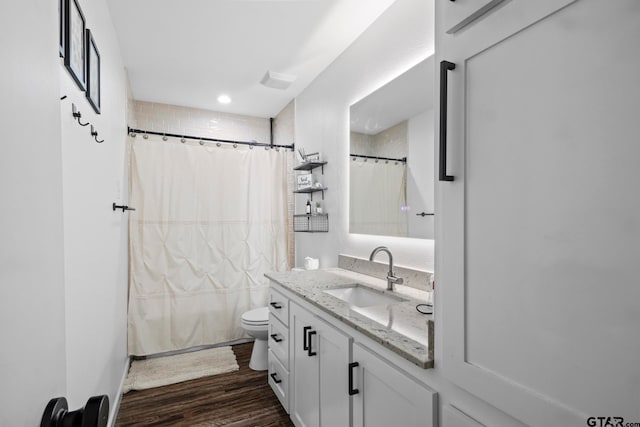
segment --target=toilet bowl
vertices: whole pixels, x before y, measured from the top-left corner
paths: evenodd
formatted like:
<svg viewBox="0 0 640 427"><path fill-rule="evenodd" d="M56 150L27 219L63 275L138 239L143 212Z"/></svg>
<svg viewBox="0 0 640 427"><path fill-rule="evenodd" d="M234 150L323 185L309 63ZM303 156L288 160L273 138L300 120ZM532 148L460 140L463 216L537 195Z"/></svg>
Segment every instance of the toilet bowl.
<svg viewBox="0 0 640 427"><path fill-rule="evenodd" d="M241 324L246 333L250 336L254 338L253 348L249 365L250 369L258 371L268 370L268 347L267 343L268 333L268 320L269 312L268 307L263 307L251 310L244 313L241 318Z"/></svg>

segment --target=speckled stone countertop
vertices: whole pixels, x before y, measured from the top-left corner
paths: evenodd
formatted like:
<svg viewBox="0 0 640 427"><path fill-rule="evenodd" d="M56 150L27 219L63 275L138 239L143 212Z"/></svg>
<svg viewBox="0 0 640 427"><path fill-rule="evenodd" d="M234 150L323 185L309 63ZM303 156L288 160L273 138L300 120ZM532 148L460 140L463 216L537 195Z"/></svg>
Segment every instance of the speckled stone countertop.
<svg viewBox="0 0 640 427"><path fill-rule="evenodd" d="M433 337L434 329L433 316L419 313L416 309L416 304L426 302L428 293L424 291L396 284L395 289L391 294L402 299L395 303L389 303L367 307L354 307L344 301L324 292L325 290L343 288L356 283L379 291L386 294L386 281L362 274L337 268L325 269L327 270L279 272L266 273L265 276L288 290L350 326L413 363L423 368L434 368Z"/></svg>

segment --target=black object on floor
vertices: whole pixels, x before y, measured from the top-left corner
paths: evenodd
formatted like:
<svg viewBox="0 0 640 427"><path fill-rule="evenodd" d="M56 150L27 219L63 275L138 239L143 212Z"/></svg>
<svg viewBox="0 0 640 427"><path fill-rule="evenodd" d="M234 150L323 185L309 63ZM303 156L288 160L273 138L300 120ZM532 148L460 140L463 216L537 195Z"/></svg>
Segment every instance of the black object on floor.
<svg viewBox="0 0 640 427"><path fill-rule="evenodd" d="M68 411L68 406L66 398L62 397L54 398L50 400L45 409L41 422L40 427L107 427L109 412L109 398L105 395L90 397L84 407L74 411Z"/></svg>

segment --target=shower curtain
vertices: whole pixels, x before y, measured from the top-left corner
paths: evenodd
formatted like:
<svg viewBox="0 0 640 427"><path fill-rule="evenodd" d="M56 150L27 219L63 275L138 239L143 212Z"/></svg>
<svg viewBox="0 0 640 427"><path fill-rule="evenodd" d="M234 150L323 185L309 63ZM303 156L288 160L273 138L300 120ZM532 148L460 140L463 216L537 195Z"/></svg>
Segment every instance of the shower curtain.
<svg viewBox="0 0 640 427"><path fill-rule="evenodd" d="M382 161L376 162L370 159L366 161L357 157L355 161L350 161L350 233L397 236L406 237L408 233L407 211L402 209L406 204L406 167L404 163L390 161L389 163Z"/></svg>
<svg viewBox="0 0 640 427"><path fill-rule="evenodd" d="M267 304L268 281L264 276L265 271L284 271L288 269L287 252L286 152L259 148L249 149L164 141L150 136L148 140L131 138L131 204L136 210L130 212L130 278L128 324L128 345L130 355L145 355L234 340L245 336L240 323L242 312Z"/></svg>

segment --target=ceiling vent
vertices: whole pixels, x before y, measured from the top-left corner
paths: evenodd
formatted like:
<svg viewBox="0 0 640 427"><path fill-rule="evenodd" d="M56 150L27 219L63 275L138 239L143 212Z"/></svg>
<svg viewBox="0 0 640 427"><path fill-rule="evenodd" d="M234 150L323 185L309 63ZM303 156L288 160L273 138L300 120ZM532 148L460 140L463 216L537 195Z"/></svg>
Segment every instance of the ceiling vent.
<svg viewBox="0 0 640 427"><path fill-rule="evenodd" d="M261 84L268 87L276 89L283 90L287 89L295 80L296 76L280 73L269 71L267 72L261 81Z"/></svg>

